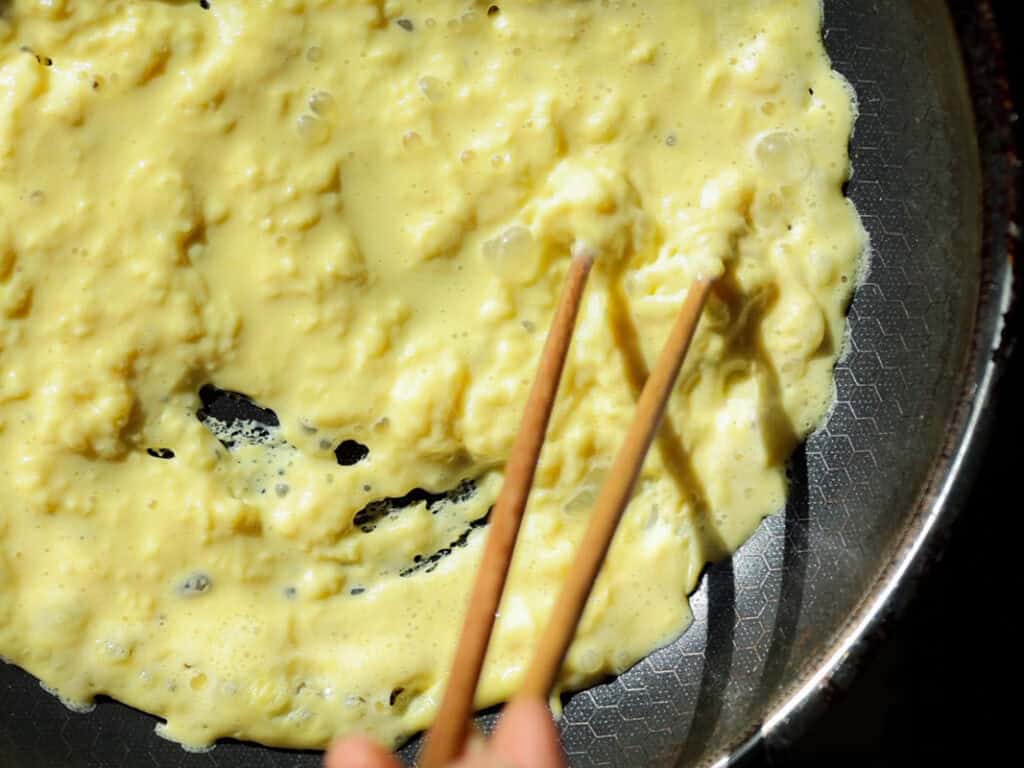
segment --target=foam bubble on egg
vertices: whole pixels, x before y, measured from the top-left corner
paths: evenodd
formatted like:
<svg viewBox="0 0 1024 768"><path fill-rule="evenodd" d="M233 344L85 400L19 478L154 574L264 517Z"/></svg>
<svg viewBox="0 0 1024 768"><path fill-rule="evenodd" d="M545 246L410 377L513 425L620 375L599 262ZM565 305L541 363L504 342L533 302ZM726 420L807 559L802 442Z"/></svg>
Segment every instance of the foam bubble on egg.
<svg viewBox="0 0 1024 768"><path fill-rule="evenodd" d="M444 93L444 84L438 78L431 76L425 76L420 78L417 82L418 87L422 94L431 102L435 102L441 99Z"/></svg>
<svg viewBox="0 0 1024 768"><path fill-rule="evenodd" d="M761 134L752 142L751 151L759 167L772 177L788 184L795 184L805 179L811 171L811 160L807 148L801 139L789 131L770 131Z"/></svg>
<svg viewBox="0 0 1024 768"><path fill-rule="evenodd" d="M328 91L315 91L310 97L309 102L309 106L312 112L318 115L322 116L331 111L334 105L334 98Z"/></svg>
<svg viewBox="0 0 1024 768"><path fill-rule="evenodd" d="M483 258L489 268L502 280L519 283L526 282L535 276L538 264L538 247L529 228L519 224L515 224L508 227L492 238L484 242L482 248Z"/></svg>
<svg viewBox="0 0 1024 768"><path fill-rule="evenodd" d="M74 713L79 714L87 714L92 712L96 707L95 701L89 700L83 701L70 698L61 694L59 690L40 681L40 688L52 696L58 699L63 706Z"/></svg>
<svg viewBox="0 0 1024 768"><path fill-rule="evenodd" d="M297 131L301 138L311 144L322 144L329 136L329 128L325 122L313 115L304 114L298 118L296 125Z"/></svg>

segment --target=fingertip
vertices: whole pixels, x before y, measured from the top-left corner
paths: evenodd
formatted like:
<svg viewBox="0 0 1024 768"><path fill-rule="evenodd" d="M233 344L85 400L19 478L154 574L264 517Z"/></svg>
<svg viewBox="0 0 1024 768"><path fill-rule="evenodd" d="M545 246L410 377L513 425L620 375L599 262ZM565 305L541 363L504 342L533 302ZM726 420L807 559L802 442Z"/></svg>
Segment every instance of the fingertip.
<svg viewBox="0 0 1024 768"><path fill-rule="evenodd" d="M390 753L371 739L361 736L355 736L337 742L331 746L325 757L325 768L400 768L400 765Z"/></svg>
<svg viewBox="0 0 1024 768"><path fill-rule="evenodd" d="M497 754L524 768L564 768L565 762L559 739L557 727L545 703L535 699L524 699L511 702L503 711L492 741L492 747Z"/></svg>

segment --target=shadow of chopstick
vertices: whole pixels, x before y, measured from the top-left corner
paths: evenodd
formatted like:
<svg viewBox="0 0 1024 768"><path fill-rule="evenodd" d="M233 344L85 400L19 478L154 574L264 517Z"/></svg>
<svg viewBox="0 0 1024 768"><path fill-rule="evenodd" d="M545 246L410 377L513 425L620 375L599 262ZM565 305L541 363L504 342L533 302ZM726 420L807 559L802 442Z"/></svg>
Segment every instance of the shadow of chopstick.
<svg viewBox="0 0 1024 768"><path fill-rule="evenodd" d="M654 444L680 496L689 501L694 510L696 530L700 532L702 558L706 561L717 561L729 553L712 520L703 485L698 478L670 412L667 409ZM628 303L622 289L621 280L611 279L608 286L609 323L614 341L621 353L625 371L634 399L638 398L651 371L644 356L636 324L629 310Z"/></svg>

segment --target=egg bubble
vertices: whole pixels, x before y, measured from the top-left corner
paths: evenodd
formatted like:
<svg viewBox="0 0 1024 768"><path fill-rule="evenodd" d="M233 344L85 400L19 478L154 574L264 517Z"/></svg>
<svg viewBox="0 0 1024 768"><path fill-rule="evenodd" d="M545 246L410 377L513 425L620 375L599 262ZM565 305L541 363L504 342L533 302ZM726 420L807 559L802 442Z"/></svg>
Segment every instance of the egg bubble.
<svg viewBox="0 0 1024 768"><path fill-rule="evenodd" d="M487 265L499 278L513 282L526 282L534 276L537 266L537 246L529 229L520 225L514 225L507 228L496 237L484 242L482 249L483 258Z"/></svg>
<svg viewBox="0 0 1024 768"><path fill-rule="evenodd" d="M803 142L792 133L785 131L770 131L759 135L752 143L752 153L757 164L767 173L785 183L797 183L807 177L811 169L811 162L809 154Z"/></svg>

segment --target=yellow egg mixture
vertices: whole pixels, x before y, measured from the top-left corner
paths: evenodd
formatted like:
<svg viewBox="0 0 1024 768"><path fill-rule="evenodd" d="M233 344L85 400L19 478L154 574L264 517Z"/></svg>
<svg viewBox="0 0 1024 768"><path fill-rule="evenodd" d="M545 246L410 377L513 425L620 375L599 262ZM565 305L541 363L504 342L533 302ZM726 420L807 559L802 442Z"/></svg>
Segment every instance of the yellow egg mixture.
<svg viewBox="0 0 1024 768"><path fill-rule="evenodd" d="M673 399L560 680L566 690L623 670L688 626L687 601L704 563L734 550L785 500L784 462L825 413L866 236L843 193L854 97L824 54L819 0L512 0L494 5L463 0L11 0L0 7L0 655L30 671L72 706L104 693L166 719L160 734L196 748L228 736L281 745L320 747L338 733L364 729L393 744L429 724L438 704L495 496L571 252L577 242L598 252L478 698L486 706L514 693L585 525L601 478L628 425L644 378L694 277L721 274ZM265 423L234 421L217 409L227 400Z"/></svg>

